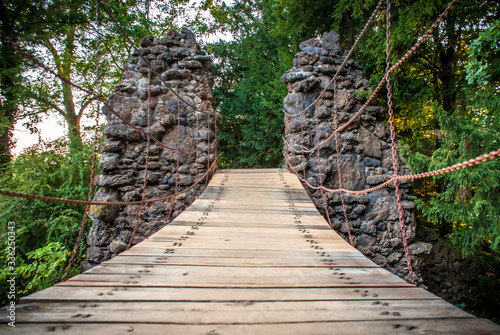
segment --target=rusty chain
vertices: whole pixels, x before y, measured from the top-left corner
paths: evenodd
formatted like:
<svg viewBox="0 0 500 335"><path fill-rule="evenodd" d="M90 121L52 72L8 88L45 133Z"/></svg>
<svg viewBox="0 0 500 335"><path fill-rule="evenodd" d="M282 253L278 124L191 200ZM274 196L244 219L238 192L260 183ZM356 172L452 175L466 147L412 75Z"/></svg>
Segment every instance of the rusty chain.
<svg viewBox="0 0 500 335"><path fill-rule="evenodd" d="M134 50L145 63L146 65L153 74L158 77L167 88L180 100L190 107L195 111L206 114L211 114L211 113L203 111L188 102L179 95L161 76L151 65L148 59L142 55L142 54L137 48L129 36L125 32L124 30L115 18L108 9L102 2L101 0L97 0L109 17L114 24L120 32L127 42Z"/></svg>
<svg viewBox="0 0 500 335"><path fill-rule="evenodd" d="M336 149L337 165L339 184L339 188L341 189L343 188L340 158L340 149L338 132L336 132L338 125L338 120L337 97L337 82L335 77L334 84L334 121L335 141ZM340 194L343 211L349 239L351 245L354 245L352 237L348 218L346 205L345 202L344 193L340 190Z"/></svg>
<svg viewBox="0 0 500 335"><path fill-rule="evenodd" d="M331 193L336 193L343 192L351 194L364 194L373 192L384 188L394 183L394 180L416 180L444 174L470 167L500 157L500 149L486 154L482 155L470 160L444 168L424 173L407 175L401 175L391 178L385 182L372 188L361 190L335 189L331 189L323 187L324 190ZM286 156L285 161L292 172L305 184L312 189L319 190L320 188L312 185L303 178L298 173L291 165Z"/></svg>
<svg viewBox="0 0 500 335"><path fill-rule="evenodd" d="M395 194L397 203L399 220L402 237L408 269L409 270L411 282L415 285L415 279L410 256L407 237L406 236L406 229L404 221L404 215L401 202L401 196L399 187L398 172L398 161L396 145L396 135L394 127L394 114L392 98L392 86L389 74L386 81L387 97L390 130L391 146L391 150L393 162L393 166ZM387 24L386 25L386 72L388 72L390 68L390 48L391 26L391 4L390 0L387 0L386 17Z"/></svg>
<svg viewBox="0 0 500 335"><path fill-rule="evenodd" d="M328 138L321 142L318 142L313 148L305 150L298 150L297 152L309 153L315 151L317 147L322 146L334 138L336 132L341 132L357 119L373 100L382 87L388 76L403 64L423 43L445 18L454 7L459 0L453 0L450 4L434 23L426 32L425 34L418 38L418 39L414 46L389 69L379 83L368 99L356 113L344 124L331 134ZM284 144L291 150L295 150L284 137L283 138Z"/></svg>
<svg viewBox="0 0 500 335"><path fill-rule="evenodd" d="M294 114L289 113L285 110L282 110L285 115L292 116L296 116L304 114L306 112L319 102L319 101L326 92L331 84L336 80L341 71L351 56L354 50L357 46L364 35L369 26L373 20L380 7L384 0L380 0L379 2L373 11L370 17L366 23L360 34L359 33L355 41L355 42L351 48L341 64L338 68L334 76L328 83L325 88L315 100L307 107L302 111L298 113Z"/></svg>
<svg viewBox="0 0 500 335"><path fill-rule="evenodd" d="M4 40L8 44L15 50L33 62L34 64L55 76L69 85L77 89L94 97L100 101L108 110L125 124L129 127L142 134L148 137L152 140L157 144L163 148L175 151L180 151L185 154L190 155L194 154L198 148L194 151L190 152L186 152L179 148L175 148L167 146L157 139L151 134L133 125L125 119L108 104L101 95L98 94L77 84L74 83L68 79L60 75L42 63L31 54L22 48L17 44L0 32L0 38Z"/></svg>

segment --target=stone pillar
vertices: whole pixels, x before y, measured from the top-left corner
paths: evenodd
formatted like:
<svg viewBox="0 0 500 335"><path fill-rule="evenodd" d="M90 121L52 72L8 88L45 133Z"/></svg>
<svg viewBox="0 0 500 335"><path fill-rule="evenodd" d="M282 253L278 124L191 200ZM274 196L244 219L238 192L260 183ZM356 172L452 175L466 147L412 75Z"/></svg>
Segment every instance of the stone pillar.
<svg viewBox="0 0 500 335"><path fill-rule="evenodd" d="M345 194L349 222L355 246L363 253L379 265L404 278L409 279L399 222L394 186L387 187L371 193L358 195ZM340 162L344 189L361 190L370 188L389 180L393 175L390 133L389 125L380 120L385 108L372 104L349 126L340 133ZM288 86L288 94L284 100L284 109L291 114L299 113L312 103L324 89L343 61L347 51L341 49L338 42L338 34L331 32L324 34L322 38L308 40L300 44L300 52L295 55L292 68L280 79ZM286 139L297 149L309 149L330 136L333 132L333 84L315 106L301 116L291 117L285 116ZM347 122L360 108L367 99L371 90L360 65L353 60L349 60L337 79L337 99L339 126ZM321 147L320 157L323 186L333 189L339 188L335 138ZM320 175L317 152L295 155L285 146L285 154L290 155L293 167L302 174L305 167L307 181L314 186L320 185ZM327 210L330 215L334 229L348 241L347 230L340 195L336 193L327 193ZM401 182L401 195L406 225L406 235L410 244L415 235L416 223L413 211L415 206L410 194L410 182ZM414 263L414 268L418 268L420 260L415 257L429 248L419 243L411 243L410 250ZM312 199L322 214L326 216L321 193L310 188ZM406 174L410 171L399 157L399 174ZM421 281L419 274L416 280Z"/></svg>
<svg viewBox="0 0 500 335"><path fill-rule="evenodd" d="M115 92L108 100L110 107L135 126L149 132L162 143L170 147L179 147L186 152L200 149L199 153L189 155L165 148L151 141L149 151L149 163L147 169L146 199L158 198L173 195L176 183L178 192L186 189L203 176L215 158L216 122L219 118L212 108L213 96L211 90L214 82L212 74L212 59L198 45L193 34L187 29L169 31L165 37L154 39L151 35L141 39L138 52L133 51L125 67L121 82L115 85ZM115 206L91 206L91 216L93 223L88 238L87 264L92 266L110 258L125 250L138 219L139 225L133 243L138 243L167 224L166 220L171 212L170 220L176 217L194 198L194 192L201 193L205 184L204 180L196 187L178 196L172 210L173 200L167 200L146 204L139 219L139 205ZM147 138L125 124L108 110L103 108L107 120L99 165L100 173L96 178L96 184L99 188L93 200L102 202L135 201L142 199L147 153ZM153 67L179 96L200 111L195 110L182 101L153 74L148 75L149 69L139 54L145 56Z"/></svg>

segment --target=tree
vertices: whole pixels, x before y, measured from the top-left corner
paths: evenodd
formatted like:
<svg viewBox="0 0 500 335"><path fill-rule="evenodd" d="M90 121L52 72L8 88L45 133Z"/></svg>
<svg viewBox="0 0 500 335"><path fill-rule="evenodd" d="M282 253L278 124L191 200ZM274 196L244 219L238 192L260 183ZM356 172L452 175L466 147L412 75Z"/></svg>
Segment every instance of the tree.
<svg viewBox="0 0 500 335"><path fill-rule="evenodd" d="M436 104L435 113L440 128L443 132L442 145L429 156L421 154L409 154L410 162L417 170L427 166L431 169L437 169L463 161L499 149L500 121L497 114L500 109L500 64L498 60L500 55L500 21L497 20L491 27L480 33L478 38L473 41L467 53L468 59L465 64L466 84L462 87L463 101L451 114L442 107ZM443 221L452 225L450 238L467 254L471 253L478 254L486 251L500 253L500 179L500 161L494 160L465 170L436 178L446 187L426 201L419 201L419 206L427 218L435 223Z"/></svg>
<svg viewBox="0 0 500 335"><path fill-rule="evenodd" d="M21 58L17 56L10 46L0 40L0 169L4 168L11 158L10 150L13 144L12 131L16 118L19 113L18 105L24 100L25 90L21 84L22 80L21 74L23 70L22 62ZM37 27L29 23L29 19L35 17L40 17L40 2L35 2L30 6L27 1L0 1L0 30L2 34L8 37L15 42L18 42L21 36L27 37L33 34L37 29Z"/></svg>
<svg viewBox="0 0 500 335"><path fill-rule="evenodd" d="M458 3L432 35L392 76L396 130L402 137L401 146L408 145L412 149L403 151L413 172L421 172L466 160L493 150L487 139L492 143L498 138L496 124L498 84L490 82L497 77L493 38L494 33L480 39L499 15L499 3L492 1ZM487 190L477 186L479 176L499 179L490 164L465 172L432 180L417 181L414 185L415 192L420 200L421 222L437 229L443 237L453 232L455 242L460 244L465 252L477 250L484 243L496 250L496 243L486 236L499 229L497 221L488 218L496 216L496 203L491 198L496 190L495 183L489 183ZM293 40L311 38L329 30L339 31L343 45L350 48L378 1L349 1L345 0L317 2L302 0L286 1L276 0L265 3L271 12L268 31L274 36L287 35ZM420 0L414 1L396 0L392 2L391 57L393 65L433 23L449 4L448 0ZM354 57L363 67L374 87L385 73L385 43L386 19L383 5L355 52ZM488 76L490 91L474 89L467 81L467 65L471 64L470 45L479 53L475 58L476 70L484 69L487 57L488 72L482 74ZM384 91L379 94L379 105L386 105ZM468 215L480 212L485 215L469 220ZM451 204L464 197L468 200L458 202L461 206ZM475 230L472 226L481 229L482 234ZM463 226L469 232L464 236Z"/></svg>
<svg viewBox="0 0 500 335"><path fill-rule="evenodd" d="M220 145L221 156L220 163L222 167L272 167L282 163L282 137L284 132L282 108L283 98L286 94L286 86L280 82L280 78L286 70L291 67L294 51L298 49L298 43L287 35L273 31L273 23L277 19L273 6L273 1L243 1L235 3L231 8L225 5L210 7L216 22L211 30L228 31L232 33L234 40L227 42L221 41L208 46L216 59L215 74L219 79L214 92L216 106L222 115Z"/></svg>
<svg viewBox="0 0 500 335"><path fill-rule="evenodd" d="M54 69L58 75L90 90L99 91L96 86L101 78L108 78L101 83L109 89L109 85L117 79L116 65L112 63L114 57L125 58L128 46L118 36L114 30L104 29L99 27L102 15L98 17L96 6L84 1L74 1L58 3L46 3L44 10L55 20L33 39L26 41L25 46ZM35 69L30 75L38 80L29 80L30 95L28 103L24 105L24 116L28 115L37 121L37 114L55 112L63 116L67 124L70 142L70 146L75 150L79 150L82 145L81 120L88 107L96 100L94 96L88 96L77 91L64 80L52 78L40 69ZM129 1L117 6L116 10L124 11L135 3ZM109 19L105 19L102 24L109 23Z"/></svg>
<svg viewBox="0 0 500 335"><path fill-rule="evenodd" d="M0 296L0 302L3 306L8 303L6 281L9 271L7 264L7 254L8 222L15 222L16 273L21 276L16 281L19 295L26 295L54 284L61 280L69 254L75 244L85 208L85 205L72 205L20 198L1 196L0 209L2 216L0 222L0 281L1 291L6 293ZM83 200L87 199L89 189L90 171L93 149L92 143L84 143L80 151L69 151L67 141L58 140L51 143L41 143L14 158L0 178L0 188L26 193L35 193L40 195ZM85 255L85 237L76 261L70 272L74 274L79 272L79 262Z"/></svg>
<svg viewBox="0 0 500 335"><path fill-rule="evenodd" d="M107 1L107 8L123 28L129 39L124 38L109 15L105 14L98 4L81 0L73 1L35 1L31 3L19 0L6 4L6 14L17 14L13 24L20 29L10 34L11 38L33 53L60 76L92 91L98 92L100 84L104 96L108 95L113 84L119 80L123 71L122 65L132 49L128 41L137 44L139 39L149 34L160 35L163 31L172 28L174 18L182 16L185 8L181 5L187 1L177 1L175 6L168 4L155 4L164 11L161 15L149 15L148 11L135 0L121 1ZM96 99L77 90L63 80L53 77L40 69L26 67L20 68L20 56L13 54L18 64L4 65L11 71L18 66L16 74L5 78L3 90L4 95L18 92L18 81L23 80L23 93L18 93L20 100L13 97L6 99L17 110L16 115L4 128L11 129L13 120L28 117L27 126L34 132L40 115L51 113L58 113L65 118L72 149L77 150L82 146L81 119ZM12 28L7 19L4 29L11 32ZM29 35L23 27L36 27ZM6 108L3 114L7 121L9 113ZM147 1L148 6L154 5ZM16 82L11 78L18 78Z"/></svg>

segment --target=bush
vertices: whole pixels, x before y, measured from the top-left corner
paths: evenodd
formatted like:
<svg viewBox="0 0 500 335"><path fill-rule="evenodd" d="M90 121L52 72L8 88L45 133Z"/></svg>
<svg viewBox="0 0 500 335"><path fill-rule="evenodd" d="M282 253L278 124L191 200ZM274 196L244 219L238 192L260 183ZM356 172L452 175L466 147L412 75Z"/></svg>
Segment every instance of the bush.
<svg viewBox="0 0 500 335"><path fill-rule="evenodd" d="M7 293L7 276L9 272L7 268L7 258L8 222L15 222L16 266L16 288L18 297L35 292L59 282L62 278L67 261L76 241L85 209L85 205L73 205L20 198L0 196L0 209L1 213L0 240L2 248L0 254L0 266L4 269L0 274L0 290ZM0 187L11 191L55 197L87 200L92 161L92 146L86 143L81 151L70 153L68 141L57 141L36 145L13 159L0 180ZM81 243L75 264L69 274L79 273L78 264L85 256L87 229ZM2 306L8 302L6 293L1 298Z"/></svg>

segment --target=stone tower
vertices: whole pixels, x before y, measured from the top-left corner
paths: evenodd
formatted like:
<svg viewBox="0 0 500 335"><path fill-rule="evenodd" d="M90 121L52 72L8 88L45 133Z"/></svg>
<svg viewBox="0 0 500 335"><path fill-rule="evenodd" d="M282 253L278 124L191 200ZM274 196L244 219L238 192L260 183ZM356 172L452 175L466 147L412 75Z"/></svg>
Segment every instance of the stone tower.
<svg viewBox="0 0 500 335"><path fill-rule="evenodd" d="M214 83L212 72L212 59L200 47L189 30L183 28L180 33L175 30L169 31L165 37L154 39L151 35L141 39L139 50L134 50L125 67L121 82L115 85L115 93L107 100L110 107L133 125L149 132L163 144L172 148L180 148L186 152L198 150L195 155L167 149L150 140L148 156L146 136L131 128L107 109L102 109L107 118L99 165L100 173L96 178L96 185L100 187L95 196L94 201L116 202L141 200L147 160L147 181L145 199L160 198L174 194L176 184L178 193L201 179L215 160L216 142L216 124L218 117L212 108L213 97L211 90ZM133 243L138 243L167 224L167 219L176 217L194 198L196 193L203 191L205 179L199 185L176 197L174 203L172 199L146 204L139 218L139 205L113 206L92 206L91 213L93 224L88 236L87 264L92 266L110 258L125 250L135 225L139 223ZM140 55L144 56L164 81L152 73ZM166 86L164 80L171 89Z"/></svg>
<svg viewBox="0 0 500 335"><path fill-rule="evenodd" d="M371 193L356 195L345 194L348 217L355 246L377 264L408 280L408 272L400 226L394 187L391 183L389 186ZM340 163L344 189L357 190L368 189L391 179L394 174L391 150L390 128L385 122L379 120L385 108L371 104L356 120L340 133ZM347 52L339 46L339 37L336 32L325 33L321 38L307 40L300 44L300 52L295 55L292 68L280 79L288 86L288 94L284 100L284 109L291 114L299 113L312 103L325 88L342 63ZM317 104L301 116L285 116L286 139L297 149L310 149L333 134L333 85L331 85ZM349 60L341 71L337 81L337 98L338 123L341 127L358 111L365 101L370 88L361 66L353 60ZM307 181L314 186L320 186L320 165L322 185L334 190L339 187L335 138L321 147L319 164L316 152L295 155L285 144L285 155L289 155L294 169L302 173L305 169ZM316 205L326 217L326 209L331 217L333 228L347 240L347 227L339 193L326 193L327 209L324 208L321 192L310 188L311 195ZM412 241L415 235L416 223L413 211L416 206L410 196L409 182L402 182L400 189L408 242ZM419 262L417 255L428 251L425 244L417 242L409 245L414 268L418 268ZM404 164L403 160L399 157L399 174L408 174L409 170ZM417 273L416 281L422 281Z"/></svg>

